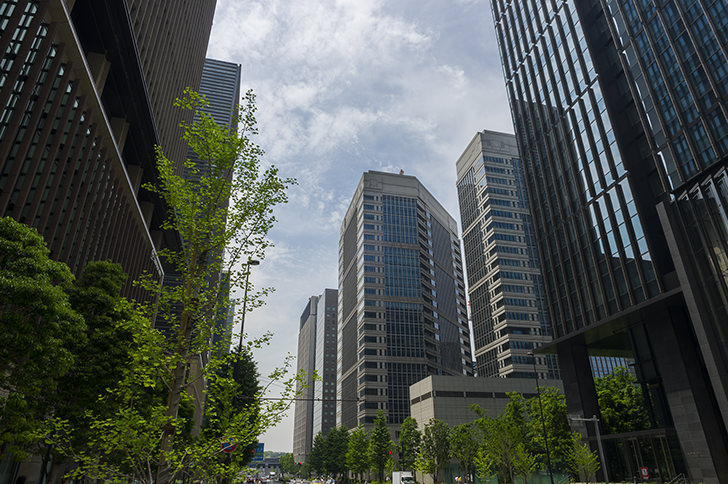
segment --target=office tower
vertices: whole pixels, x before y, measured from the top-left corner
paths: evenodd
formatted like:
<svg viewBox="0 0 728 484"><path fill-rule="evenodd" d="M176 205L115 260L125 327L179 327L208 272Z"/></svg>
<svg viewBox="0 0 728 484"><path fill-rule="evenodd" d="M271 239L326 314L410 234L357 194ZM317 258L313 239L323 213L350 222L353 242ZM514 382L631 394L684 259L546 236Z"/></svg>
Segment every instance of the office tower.
<svg viewBox="0 0 728 484"><path fill-rule="evenodd" d="M611 437L608 444L614 479L638 474L640 465L654 466L665 480L683 471L692 481L728 482L728 337L725 324L728 295L726 199L728 143L727 3L710 1L590 0L504 2L493 0L492 7L514 121L527 180L555 340L551 349L557 353L570 412L588 417L600 412L587 362L589 355L633 357L637 377L649 399L652 423L648 437L634 432ZM640 446L663 449L649 456L636 451Z"/></svg>
<svg viewBox="0 0 728 484"><path fill-rule="evenodd" d="M214 9L214 1L180 3L169 0L161 2L100 2L92 0L1 0L0 5L0 48L3 53L0 77L0 216L10 216L37 229L47 242L53 258L67 263L75 274L80 272L89 260L109 259L120 263L129 276L123 295L142 300L146 296L131 283L144 271L162 277L163 271L155 249L178 246L179 236L159 229L166 210L158 199L140 186L156 178L154 147L158 143L182 162L185 146L179 141L178 114L170 101L186 86L198 87Z"/></svg>
<svg viewBox="0 0 728 484"><path fill-rule="evenodd" d="M409 414L409 386L429 375L473 375L460 246L455 221L415 177L370 171L363 174L342 224L339 246L339 290L337 390L340 401L337 407L337 424L351 429L359 424L371 426L379 410L383 410L395 430Z"/></svg>
<svg viewBox="0 0 728 484"><path fill-rule="evenodd" d="M532 356L533 349L551 341L551 327L545 304L545 297L522 167L514 135L489 131L478 132L457 162L457 184L461 214L465 260L468 276L468 292L473 331L477 375L484 377L533 378L558 379L558 364L554 355Z"/></svg>
<svg viewBox="0 0 728 484"><path fill-rule="evenodd" d="M312 448L313 432L313 386L314 382L316 321L317 296L312 296L306 305L300 319L298 338L297 365L297 370L299 374L303 373L303 381L298 381L296 390L298 395L295 403L293 443L292 451L296 462L305 462Z"/></svg>
<svg viewBox="0 0 728 484"><path fill-rule="evenodd" d="M241 66L238 64L207 58L204 62L200 84L199 93L205 96L207 104L200 112L210 115L217 125L228 128L232 131L236 131L238 126L234 111L240 99ZM233 327L232 314L234 303L229 301L229 274L223 274L221 267L219 273L213 273L208 282L209 286L218 288L218 319L213 340L213 345L228 350ZM202 175L209 172L207 161L200 161L198 154L187 146L186 151L186 159L194 163L196 171L193 175L190 171L185 171L186 178L199 180ZM172 284L178 279L178 275L168 270L165 274L165 283ZM221 262L221 254L208 254L208 262L212 264ZM229 200L221 200L221 205L227 207ZM195 121L198 121L199 115L195 114Z"/></svg>
<svg viewBox="0 0 728 484"><path fill-rule="evenodd" d="M336 424L336 365L337 311L338 297L336 289L325 289L321 296L312 296L304 309L300 319L297 362L298 373L304 371L305 387L301 382L297 383L297 390L300 394L295 404L293 451L295 462L305 462L312 448L315 436L319 433L326 435ZM314 380L314 372L318 378Z"/></svg>
<svg viewBox="0 0 728 484"><path fill-rule="evenodd" d="M212 116L218 125L228 126L232 129L237 129L237 122L233 117L233 111L240 102L241 65L216 59L206 58L202 70L199 93L205 95L209 105L202 111Z"/></svg>
<svg viewBox="0 0 728 484"><path fill-rule="evenodd" d="M338 291L334 289L325 289L324 293L319 297L316 315L315 370L320 380L316 381L314 386L313 419L313 436L321 433L325 435L336 426L336 356Z"/></svg>

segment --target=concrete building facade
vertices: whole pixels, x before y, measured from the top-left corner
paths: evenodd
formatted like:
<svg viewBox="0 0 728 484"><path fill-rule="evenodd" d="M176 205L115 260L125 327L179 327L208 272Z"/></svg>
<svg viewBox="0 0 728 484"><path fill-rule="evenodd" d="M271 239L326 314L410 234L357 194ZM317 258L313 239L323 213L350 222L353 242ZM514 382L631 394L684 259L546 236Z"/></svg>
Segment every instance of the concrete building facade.
<svg viewBox="0 0 728 484"><path fill-rule="evenodd" d="M337 425L353 428L360 424L371 426L378 412L383 411L393 429L397 429L410 412L409 385L431 374L473 375L460 245L455 221L415 177L370 171L363 174L342 224L339 248L339 286L337 364Z"/></svg>
<svg viewBox="0 0 728 484"><path fill-rule="evenodd" d="M560 381L552 379L544 380L539 379L538 388L535 379L527 379L488 377L476 378L432 375L410 386L411 408L411 416L417 420L420 431L433 417L452 426L473 422L479 416L470 408L475 404L481 408L486 416L494 418L503 414L509 400L508 393L518 393L526 399L536 397L539 391L549 386L564 391Z"/></svg>

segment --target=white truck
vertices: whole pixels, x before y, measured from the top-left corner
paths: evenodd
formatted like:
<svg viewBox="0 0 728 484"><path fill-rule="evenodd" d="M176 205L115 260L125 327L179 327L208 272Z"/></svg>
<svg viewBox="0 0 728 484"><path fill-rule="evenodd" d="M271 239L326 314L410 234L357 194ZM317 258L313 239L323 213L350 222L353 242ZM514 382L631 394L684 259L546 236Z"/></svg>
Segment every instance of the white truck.
<svg viewBox="0 0 728 484"><path fill-rule="evenodd" d="M406 471L394 471L392 475L392 479L391 484L415 484L415 480L413 476L412 472Z"/></svg>

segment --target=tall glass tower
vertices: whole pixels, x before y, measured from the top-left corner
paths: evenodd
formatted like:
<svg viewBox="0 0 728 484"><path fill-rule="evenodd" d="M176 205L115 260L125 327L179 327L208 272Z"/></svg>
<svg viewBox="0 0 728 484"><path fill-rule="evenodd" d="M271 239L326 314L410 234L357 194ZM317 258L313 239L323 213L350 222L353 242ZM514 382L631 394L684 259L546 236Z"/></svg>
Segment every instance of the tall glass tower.
<svg viewBox="0 0 728 484"><path fill-rule="evenodd" d="M457 162L458 188L468 280L468 292L472 321L477 375L485 377L525 378L558 378L558 366L555 355L533 356L533 349L551 341L551 326L545 303L545 297L523 171L515 136L491 131L483 131L476 135Z"/></svg>
<svg viewBox="0 0 728 484"><path fill-rule="evenodd" d="M614 435L608 447L615 474L628 478L644 466L654 467L665 480L683 471L693 480L718 483L728 480L728 335L725 322L728 318L727 226L728 100L728 18L725 1L581 0L491 0L492 8L514 122L525 170L555 341L549 350L557 352L570 412L588 417L600 412L587 362L590 355L634 358L635 372L650 405L651 427L645 434ZM646 446L662 451L640 452Z"/></svg>
<svg viewBox="0 0 728 484"><path fill-rule="evenodd" d="M342 225L339 249L339 277L337 391L340 400L337 409L337 424L352 428L360 424L371 425L379 410L383 410L393 428L397 429L409 413L409 386L427 376L435 374L473 375L462 263L456 222L415 177L370 171L363 174Z"/></svg>

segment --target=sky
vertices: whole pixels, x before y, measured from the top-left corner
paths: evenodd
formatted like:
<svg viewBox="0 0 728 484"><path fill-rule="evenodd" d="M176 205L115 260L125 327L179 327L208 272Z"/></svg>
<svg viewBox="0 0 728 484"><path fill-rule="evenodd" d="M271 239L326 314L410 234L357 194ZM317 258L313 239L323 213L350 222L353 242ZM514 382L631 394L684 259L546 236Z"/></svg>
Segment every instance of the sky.
<svg viewBox="0 0 728 484"><path fill-rule="evenodd" d="M265 162L279 168L282 176L297 178L298 185L288 190L289 202L275 209L277 224L269 235L274 245L259 266L252 267L250 279L255 286L276 288L264 305L245 315L245 330L250 338L273 332L272 344L255 352L263 385L270 383L266 376L290 354L296 356L300 316L309 298L337 285L338 242L341 222L363 172L373 170L416 176L456 220L460 220L457 201L455 162L478 131L489 130L514 133L488 0L218 0L207 57L242 64L242 92L252 88L257 96L258 143L266 150ZM291 452L293 437L293 406L281 423L259 438L267 450ZM276 397L277 384L272 383L270 396Z"/></svg>

